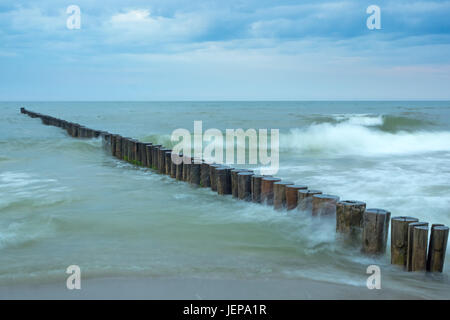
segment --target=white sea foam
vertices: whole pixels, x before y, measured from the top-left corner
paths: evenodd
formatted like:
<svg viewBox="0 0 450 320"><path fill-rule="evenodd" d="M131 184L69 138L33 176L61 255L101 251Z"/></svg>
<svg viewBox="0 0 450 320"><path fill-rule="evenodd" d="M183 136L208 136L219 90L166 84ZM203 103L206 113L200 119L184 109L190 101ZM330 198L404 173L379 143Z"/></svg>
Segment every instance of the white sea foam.
<svg viewBox="0 0 450 320"><path fill-rule="evenodd" d="M361 125L351 124L347 122L336 124L325 123L312 125L305 129L291 129L289 133L280 135L280 147L281 151L305 153L319 153L345 155L366 155L371 156L378 155L411 154L441 151L450 151L450 132L446 131L435 132L431 131L402 132L392 133L384 132Z"/></svg>
<svg viewBox="0 0 450 320"><path fill-rule="evenodd" d="M352 125L371 126L376 126L381 125L385 122L382 115L359 114L337 114L339 115L334 115L334 117L337 121L348 124Z"/></svg>

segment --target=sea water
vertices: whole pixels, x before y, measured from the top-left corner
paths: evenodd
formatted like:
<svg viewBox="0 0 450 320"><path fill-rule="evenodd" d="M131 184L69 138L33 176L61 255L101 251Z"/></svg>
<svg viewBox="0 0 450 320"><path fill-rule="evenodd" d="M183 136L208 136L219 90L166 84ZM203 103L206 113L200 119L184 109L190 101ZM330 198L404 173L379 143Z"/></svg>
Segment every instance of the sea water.
<svg viewBox="0 0 450 320"><path fill-rule="evenodd" d="M336 240L334 219L314 219L298 212L279 212L269 207L220 196L208 189L196 188L147 169L136 167L113 158L104 150L99 139L82 140L69 137L63 129L42 125L40 120L20 114L20 107L94 128L169 146L172 131L181 127L192 131L195 119L203 121L203 129L280 129L280 169L277 176L349 200L365 201L368 207L387 209L395 216L408 215L430 223L450 224L450 102L346 102L311 102L0 102L0 286L20 284L37 284L64 281L68 265L79 265L84 278L127 277L226 279L313 279L364 287L368 276L366 268L374 264L381 267L383 288L393 288L423 298L450 297L450 249L443 274L430 275L403 272L400 268L390 265L390 251L380 258L364 257L357 247L346 247Z"/></svg>

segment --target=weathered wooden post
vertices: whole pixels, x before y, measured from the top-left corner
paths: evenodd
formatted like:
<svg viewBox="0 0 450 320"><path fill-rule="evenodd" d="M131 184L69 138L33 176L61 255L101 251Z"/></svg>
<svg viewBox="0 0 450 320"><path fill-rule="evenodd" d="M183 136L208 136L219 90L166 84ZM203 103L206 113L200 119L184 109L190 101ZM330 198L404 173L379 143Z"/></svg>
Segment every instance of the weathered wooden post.
<svg viewBox="0 0 450 320"><path fill-rule="evenodd" d="M171 167L172 163L171 158L172 150L168 150L166 151L165 152L165 170L163 170L166 175L170 175L171 173Z"/></svg>
<svg viewBox="0 0 450 320"><path fill-rule="evenodd" d="M121 147L122 141L122 137L120 135L116 135L115 140L115 155L117 158L122 159L122 153L121 155L122 145Z"/></svg>
<svg viewBox="0 0 450 320"><path fill-rule="evenodd" d="M285 208L286 206L286 186L290 185L294 185L294 183L293 182L279 181L280 182L275 182L273 185L273 191L274 195L273 200L274 209L277 210L281 210Z"/></svg>
<svg viewBox="0 0 450 320"><path fill-rule="evenodd" d="M308 187L304 185L286 185L285 198L286 196L286 209L288 210L292 210L296 208L297 208L298 202L298 191L301 190L307 190Z"/></svg>
<svg viewBox="0 0 450 320"><path fill-rule="evenodd" d="M110 142L112 134L111 134L108 132L103 132L102 135L102 144L103 148L107 151L109 151L110 147Z"/></svg>
<svg viewBox="0 0 450 320"><path fill-rule="evenodd" d="M137 139L133 139L134 144L133 146L135 150L134 156L133 163L134 164L139 166L140 160L140 143Z"/></svg>
<svg viewBox="0 0 450 320"><path fill-rule="evenodd" d="M117 134L116 136L115 134L111 136L111 154L112 156L116 156L117 137Z"/></svg>
<svg viewBox="0 0 450 320"><path fill-rule="evenodd" d="M39 119L41 119L41 121L44 125L48 125L49 124L48 121L48 117L47 116L43 116Z"/></svg>
<svg viewBox="0 0 450 320"><path fill-rule="evenodd" d="M154 170L158 170L159 166L159 149L163 148L163 146L161 145L153 145L152 150L152 167Z"/></svg>
<svg viewBox="0 0 450 320"><path fill-rule="evenodd" d="M122 146L123 151L123 155L122 153L123 159L124 161L128 161L129 151L129 138L127 137L123 137L122 139L122 143L123 147Z"/></svg>
<svg viewBox="0 0 450 320"><path fill-rule="evenodd" d="M414 251L415 250L414 245L414 228L417 227L424 227L428 229L428 222L413 222L408 224L408 240L407 249L406 270L409 271L414 271L413 261ZM417 256L420 257L420 251L424 249L419 247L419 251ZM425 262L425 266L426 268L426 264Z"/></svg>
<svg viewBox="0 0 450 320"><path fill-rule="evenodd" d="M218 164L211 164L210 167L210 176L211 190L213 191L217 191L217 184L216 173L216 169L221 167L224 165Z"/></svg>
<svg viewBox="0 0 450 320"><path fill-rule="evenodd" d="M251 178L251 187L252 201L256 203L260 203L261 201L261 187L263 175L253 175Z"/></svg>
<svg viewBox="0 0 450 320"><path fill-rule="evenodd" d="M210 164L204 162L204 163L201 164L201 174L200 172L201 177L200 182L200 186L206 188L211 186L210 175Z"/></svg>
<svg viewBox="0 0 450 320"><path fill-rule="evenodd" d="M145 166L149 168L151 168L152 158L152 143L149 143L145 144L146 161Z"/></svg>
<svg viewBox="0 0 450 320"><path fill-rule="evenodd" d="M176 179L176 169L177 171L176 167L177 167L175 160L174 162L174 154L173 156L171 152L171 158L170 162L171 164L170 173L170 177L174 179Z"/></svg>
<svg viewBox="0 0 450 320"><path fill-rule="evenodd" d="M443 272L444 263L445 259L447 245L449 232L449 227L442 225L434 224L431 229L431 233L428 253L427 266L427 271L432 272Z"/></svg>
<svg viewBox="0 0 450 320"><path fill-rule="evenodd" d="M158 170L160 174L165 174L166 167L165 166L165 152L170 150L166 148L163 148L163 147L159 149L158 156Z"/></svg>
<svg viewBox="0 0 450 320"><path fill-rule="evenodd" d="M362 252L371 255L379 255L385 253L388 233L389 230L390 212L385 210L379 209L365 209L367 210L364 212L363 219Z"/></svg>
<svg viewBox="0 0 450 320"><path fill-rule="evenodd" d="M247 201L251 201L252 200L251 187L251 178L254 174L255 173L249 171L245 171L243 172L239 172L237 176L238 184L238 198L241 200Z"/></svg>
<svg viewBox="0 0 450 320"><path fill-rule="evenodd" d="M232 168L226 167L220 167L215 169L215 178L217 182L217 190L218 194L223 195L231 194L231 172Z"/></svg>
<svg viewBox="0 0 450 320"><path fill-rule="evenodd" d="M322 194L322 192L318 190L299 190L298 193L298 204L297 209L302 212L308 214L312 214L312 200L314 195Z"/></svg>
<svg viewBox="0 0 450 320"><path fill-rule="evenodd" d="M238 173L247 171L249 170L243 169L235 169L231 170L231 181L232 197L234 198L238 198Z"/></svg>
<svg viewBox="0 0 450 320"><path fill-rule="evenodd" d="M325 194L317 194L312 196L312 215L315 216L335 216L336 212L336 205L340 198L338 196Z"/></svg>
<svg viewBox="0 0 450 320"><path fill-rule="evenodd" d="M133 140L132 138L127 138L127 158L129 163L130 161L130 164L133 160L134 154L133 156L134 151Z"/></svg>
<svg viewBox="0 0 450 320"><path fill-rule="evenodd" d="M200 184L201 166L201 164L197 163L194 160L190 167L190 176L189 180L190 184L197 186L201 185Z"/></svg>
<svg viewBox="0 0 450 320"><path fill-rule="evenodd" d="M412 269L408 271L426 271L427 259L428 235L428 225L424 225L420 226L414 226L412 229L412 245L411 268Z"/></svg>
<svg viewBox="0 0 450 320"><path fill-rule="evenodd" d="M67 123L66 130L67 134L70 136L72 136L72 130L73 124L71 123Z"/></svg>
<svg viewBox="0 0 450 320"><path fill-rule="evenodd" d="M74 124L72 130L72 137L76 138L79 137L79 129L80 125L78 124Z"/></svg>
<svg viewBox="0 0 450 320"><path fill-rule="evenodd" d="M183 156L183 181L189 182L190 178L190 167L192 163L192 158L187 156Z"/></svg>
<svg viewBox="0 0 450 320"><path fill-rule="evenodd" d="M263 179L262 177L261 188L261 202L268 205L273 205L274 191L274 183L277 182L281 181L281 179L272 177L264 177Z"/></svg>
<svg viewBox="0 0 450 320"><path fill-rule="evenodd" d="M122 140L123 146L123 158L125 161L129 161L130 147L130 142L128 137L124 137Z"/></svg>
<svg viewBox="0 0 450 320"><path fill-rule="evenodd" d="M78 128L79 132L78 137L80 138L84 138L86 136L85 133L86 128L83 126L81 126Z"/></svg>
<svg viewBox="0 0 450 320"><path fill-rule="evenodd" d="M132 163L136 165L137 164L138 156L138 140L136 139L132 139Z"/></svg>
<svg viewBox="0 0 450 320"><path fill-rule="evenodd" d="M173 154L173 157L172 162L176 162L176 180L181 181L183 181L183 156L184 155L180 154L179 155Z"/></svg>
<svg viewBox="0 0 450 320"><path fill-rule="evenodd" d="M133 150L134 150L132 138L127 138L127 156L128 162L132 162L133 160Z"/></svg>
<svg viewBox="0 0 450 320"><path fill-rule="evenodd" d="M362 239L360 237L362 232L363 226L364 213L366 209L366 203L359 201L348 200L337 202L336 207L336 232L353 241Z"/></svg>
<svg viewBox="0 0 450 320"><path fill-rule="evenodd" d="M88 138L92 138L94 135L94 130L90 129L91 128L86 128L85 131L85 137Z"/></svg>
<svg viewBox="0 0 450 320"><path fill-rule="evenodd" d="M405 267L407 262L408 236L408 225L414 222L418 222L418 219L412 217L402 216L397 217L393 217L391 220L391 264L399 265Z"/></svg>
<svg viewBox="0 0 450 320"><path fill-rule="evenodd" d="M140 142L138 144L138 150L139 154L138 159L138 165L142 166L146 166L146 143Z"/></svg>
<svg viewBox="0 0 450 320"><path fill-rule="evenodd" d="M164 146L161 146L158 150L158 165L157 169L158 173L162 173L162 168L165 167L165 162L164 154L165 150L166 150Z"/></svg>

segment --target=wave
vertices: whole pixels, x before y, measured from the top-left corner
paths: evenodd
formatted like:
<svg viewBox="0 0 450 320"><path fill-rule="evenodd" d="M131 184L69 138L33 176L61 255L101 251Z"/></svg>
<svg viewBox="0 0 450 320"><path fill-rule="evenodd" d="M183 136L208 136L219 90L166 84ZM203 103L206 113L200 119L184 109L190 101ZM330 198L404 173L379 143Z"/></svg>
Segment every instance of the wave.
<svg viewBox="0 0 450 320"><path fill-rule="evenodd" d="M423 130L431 128L437 124L433 120L427 119L427 115L421 113L406 112L396 115L370 114L342 114L320 115L314 115L305 118L310 125L321 124L343 124L356 125L375 128L381 131L390 132Z"/></svg>
<svg viewBox="0 0 450 320"><path fill-rule="evenodd" d="M334 115L333 117L336 121L338 123L343 123L352 125L373 126L378 126L383 125L384 121L383 115L358 114L343 114L341 115Z"/></svg>
<svg viewBox="0 0 450 320"><path fill-rule="evenodd" d="M401 154L410 154L432 152L445 151L450 152L450 131L420 131L410 132L402 131L394 133L381 131L374 128L363 125L356 125L346 121L338 124L323 123L321 124L314 124L304 129L297 128L293 129L287 134L280 134L280 150L287 152L310 153L338 154L341 155L378 155Z"/></svg>

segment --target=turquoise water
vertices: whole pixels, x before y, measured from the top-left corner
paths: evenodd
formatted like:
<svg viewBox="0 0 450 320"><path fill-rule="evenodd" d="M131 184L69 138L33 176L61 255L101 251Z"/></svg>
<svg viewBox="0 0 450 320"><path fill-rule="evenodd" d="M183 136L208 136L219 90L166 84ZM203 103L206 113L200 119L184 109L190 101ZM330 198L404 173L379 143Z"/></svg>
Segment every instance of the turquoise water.
<svg viewBox="0 0 450 320"><path fill-rule="evenodd" d="M376 264L381 266L383 287L395 288L422 297L450 297L449 254L443 275L425 275L402 272L389 264L389 255L376 259L362 256L357 249L347 248L335 241L334 221L316 219L296 213L277 212L268 207L238 201L161 176L149 170L135 167L112 158L102 148L100 140L79 140L68 137L61 129L42 125L39 119L32 119L19 113L20 107L79 123L98 130L105 130L145 141L154 141L169 145L170 135L177 128L193 129L193 120L203 120L203 130L210 128L275 128L280 129L280 170L277 176L348 199L365 201L369 207L389 209L393 216L404 215L414 216L428 222L450 224L450 102L397 102L66 102L13 102L0 104L0 286L22 283L65 282L65 269L72 264L80 265L84 278L118 276L173 277L220 279L286 279L309 278L365 287L367 265Z"/></svg>

